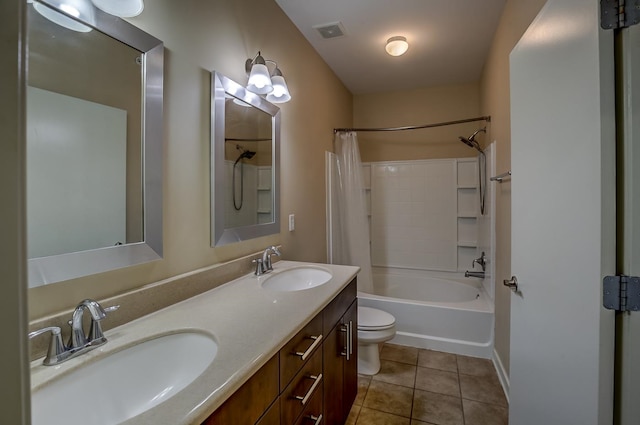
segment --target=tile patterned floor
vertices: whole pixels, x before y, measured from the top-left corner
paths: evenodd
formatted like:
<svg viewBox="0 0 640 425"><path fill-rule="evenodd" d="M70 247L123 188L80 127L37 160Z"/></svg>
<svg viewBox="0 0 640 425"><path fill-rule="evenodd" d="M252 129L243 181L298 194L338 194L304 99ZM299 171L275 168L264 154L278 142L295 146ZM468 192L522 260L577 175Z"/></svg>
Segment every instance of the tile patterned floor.
<svg viewBox="0 0 640 425"><path fill-rule="evenodd" d="M475 358L390 344L384 344L381 353L381 371L373 377L360 375L358 395L345 425L508 425L508 409L507 402L491 360Z"/></svg>

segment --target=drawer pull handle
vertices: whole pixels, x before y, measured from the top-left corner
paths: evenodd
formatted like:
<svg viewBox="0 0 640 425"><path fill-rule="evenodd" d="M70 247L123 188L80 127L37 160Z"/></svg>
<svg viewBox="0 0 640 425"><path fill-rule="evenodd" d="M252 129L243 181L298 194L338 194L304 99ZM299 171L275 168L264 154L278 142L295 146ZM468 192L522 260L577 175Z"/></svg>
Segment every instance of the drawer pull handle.
<svg viewBox="0 0 640 425"><path fill-rule="evenodd" d="M314 421L314 425L319 425L322 421L322 419L323 417L321 413L318 417L311 415L306 418L311 419L309 420Z"/></svg>
<svg viewBox="0 0 640 425"><path fill-rule="evenodd" d="M320 374L316 376L313 375L306 377L314 380L314 382L308 391L304 396L294 396L295 399L300 400L302 405L305 405L322 379L322 374Z"/></svg>
<svg viewBox="0 0 640 425"><path fill-rule="evenodd" d="M314 350L320 343L321 342L323 337L321 333L319 336L310 336L309 338L314 340L314 341L308 348L305 352L295 352L294 354L298 356L300 356L302 361L305 361L306 359Z"/></svg>
<svg viewBox="0 0 640 425"><path fill-rule="evenodd" d="M353 352L353 347L352 343L353 337L353 322L349 320L349 323L343 324L341 325L339 330L344 333L346 333L346 338L344 350L339 354L342 356L346 356L346 360L349 361Z"/></svg>

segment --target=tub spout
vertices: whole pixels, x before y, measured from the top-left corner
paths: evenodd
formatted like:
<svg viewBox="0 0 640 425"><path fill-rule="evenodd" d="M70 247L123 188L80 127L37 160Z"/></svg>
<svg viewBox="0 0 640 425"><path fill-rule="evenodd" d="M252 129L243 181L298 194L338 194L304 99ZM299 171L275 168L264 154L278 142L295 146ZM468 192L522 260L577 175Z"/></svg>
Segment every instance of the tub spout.
<svg viewBox="0 0 640 425"><path fill-rule="evenodd" d="M466 271L465 273L465 277L469 277L484 278L485 276L485 272L483 271Z"/></svg>

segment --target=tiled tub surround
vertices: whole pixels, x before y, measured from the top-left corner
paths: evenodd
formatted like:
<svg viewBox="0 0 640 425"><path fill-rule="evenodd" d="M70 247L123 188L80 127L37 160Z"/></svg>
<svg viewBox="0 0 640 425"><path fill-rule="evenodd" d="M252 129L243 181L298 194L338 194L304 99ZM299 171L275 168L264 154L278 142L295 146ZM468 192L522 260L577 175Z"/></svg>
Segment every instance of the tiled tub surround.
<svg viewBox="0 0 640 425"><path fill-rule="evenodd" d="M131 425L137 424L168 423L176 425L198 424L205 419L258 370L292 337L326 306L357 274L358 267L327 265L316 265L331 270L333 278L325 284L307 290L291 292L279 292L264 290L260 285L269 275L259 277L249 274L219 286L213 289L105 332L109 342L93 351L55 367L41 366L41 358L32 363L31 377L32 391L72 369L79 367L89 367L93 359L122 349L142 341L162 335L189 330L198 330L212 335L218 344L218 351L214 361L199 378L179 393L153 409L124 423ZM275 271L309 263L279 261L274 266Z"/></svg>
<svg viewBox="0 0 640 425"><path fill-rule="evenodd" d="M475 158L451 158L445 159L379 162L368 164L363 167L365 186L370 172L370 186L366 189L370 199L372 264L376 266L453 272L467 270L476 254L477 238L477 219L479 212L477 190L477 162Z"/></svg>

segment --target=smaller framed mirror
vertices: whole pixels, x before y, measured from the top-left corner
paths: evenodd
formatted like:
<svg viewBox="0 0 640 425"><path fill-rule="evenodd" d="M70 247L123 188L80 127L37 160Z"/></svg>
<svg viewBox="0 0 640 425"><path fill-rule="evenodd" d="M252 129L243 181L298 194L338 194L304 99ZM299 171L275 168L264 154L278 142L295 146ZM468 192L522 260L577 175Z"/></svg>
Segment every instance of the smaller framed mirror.
<svg viewBox="0 0 640 425"><path fill-rule="evenodd" d="M212 72L211 121L211 245L215 247L268 235L280 233L279 202L279 161L280 109L232 80L217 72Z"/></svg>

